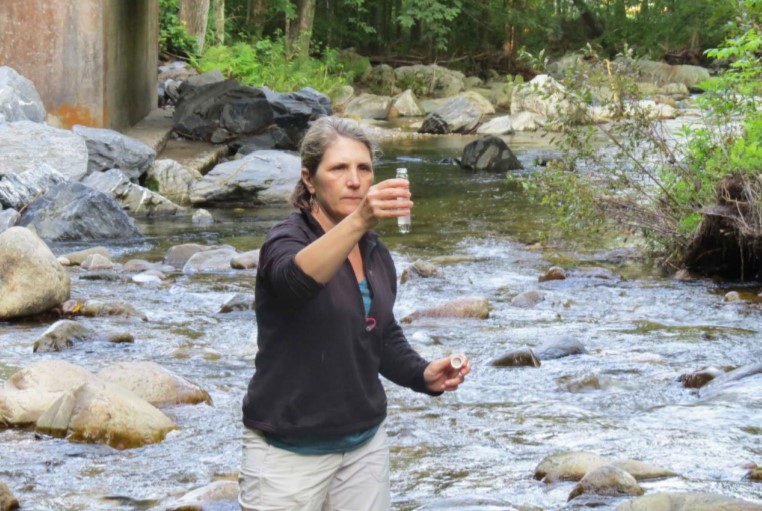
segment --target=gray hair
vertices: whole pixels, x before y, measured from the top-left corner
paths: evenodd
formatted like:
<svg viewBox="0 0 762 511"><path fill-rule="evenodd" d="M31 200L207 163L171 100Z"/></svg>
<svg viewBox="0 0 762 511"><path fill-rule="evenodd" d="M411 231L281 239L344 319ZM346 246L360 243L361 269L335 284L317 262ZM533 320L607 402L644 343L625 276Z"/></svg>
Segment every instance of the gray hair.
<svg viewBox="0 0 762 511"><path fill-rule="evenodd" d="M321 118L313 122L301 142L300 153L302 167L307 169L310 177L314 176L329 146L340 137L356 140L367 147L372 159L375 160L377 149L374 143L358 123L350 119L331 116ZM310 201L311 195L300 177L289 200L293 206L303 211L309 211L311 207Z"/></svg>

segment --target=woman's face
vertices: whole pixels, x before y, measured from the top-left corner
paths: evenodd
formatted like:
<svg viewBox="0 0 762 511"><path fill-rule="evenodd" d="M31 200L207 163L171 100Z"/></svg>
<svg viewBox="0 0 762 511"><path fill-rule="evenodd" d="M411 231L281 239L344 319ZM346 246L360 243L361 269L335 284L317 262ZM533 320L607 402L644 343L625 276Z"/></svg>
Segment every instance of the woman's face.
<svg viewBox="0 0 762 511"><path fill-rule="evenodd" d="M328 146L314 175L310 177L307 169L302 168L302 178L310 193L314 194L319 208L316 217L322 222L327 222L329 228L337 224L356 209L372 185L374 178L371 155L369 150L363 143L353 139L343 137L339 137Z"/></svg>

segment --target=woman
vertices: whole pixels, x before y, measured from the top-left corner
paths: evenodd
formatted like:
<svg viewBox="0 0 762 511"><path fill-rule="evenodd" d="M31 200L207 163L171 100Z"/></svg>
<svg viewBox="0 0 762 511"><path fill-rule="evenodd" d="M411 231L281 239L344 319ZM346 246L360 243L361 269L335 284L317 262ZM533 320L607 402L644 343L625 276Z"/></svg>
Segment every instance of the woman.
<svg viewBox="0 0 762 511"><path fill-rule="evenodd" d="M301 145L302 172L290 202L300 210L270 230L261 249L256 286L256 309L259 349L255 361L256 369L243 402L244 429L239 502L243 510L319 510L386 511L390 508L389 451L383 424L386 414L386 396L378 374L402 386L433 395L456 389L471 369L467 359L459 370L451 367L449 357L428 363L410 347L392 313L396 292L396 273L388 250L370 230L382 219L408 215L412 204L407 180L391 179L374 185L372 145L358 124L346 119L327 117L313 123Z"/></svg>

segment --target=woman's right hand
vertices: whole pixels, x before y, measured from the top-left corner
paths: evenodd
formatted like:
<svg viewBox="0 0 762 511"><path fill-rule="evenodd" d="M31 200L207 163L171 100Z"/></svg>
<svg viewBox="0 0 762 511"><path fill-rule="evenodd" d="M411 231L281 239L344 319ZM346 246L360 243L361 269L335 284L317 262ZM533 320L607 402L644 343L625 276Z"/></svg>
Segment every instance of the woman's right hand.
<svg viewBox="0 0 762 511"><path fill-rule="evenodd" d="M393 178L378 183L372 186L353 214L358 216L368 230L375 227L381 219L401 217L409 215L414 203L410 200L409 181L403 179Z"/></svg>

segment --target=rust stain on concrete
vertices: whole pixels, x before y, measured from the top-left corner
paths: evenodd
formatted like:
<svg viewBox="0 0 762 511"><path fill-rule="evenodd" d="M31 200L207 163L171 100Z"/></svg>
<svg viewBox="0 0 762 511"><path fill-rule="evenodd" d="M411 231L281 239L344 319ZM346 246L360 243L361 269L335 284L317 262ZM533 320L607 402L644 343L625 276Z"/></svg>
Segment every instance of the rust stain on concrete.
<svg viewBox="0 0 762 511"><path fill-rule="evenodd" d="M98 120L92 113L90 109L81 105L65 103L54 110L49 111L50 115L55 116L63 128L70 128L76 124L94 127L101 127L101 124Z"/></svg>

